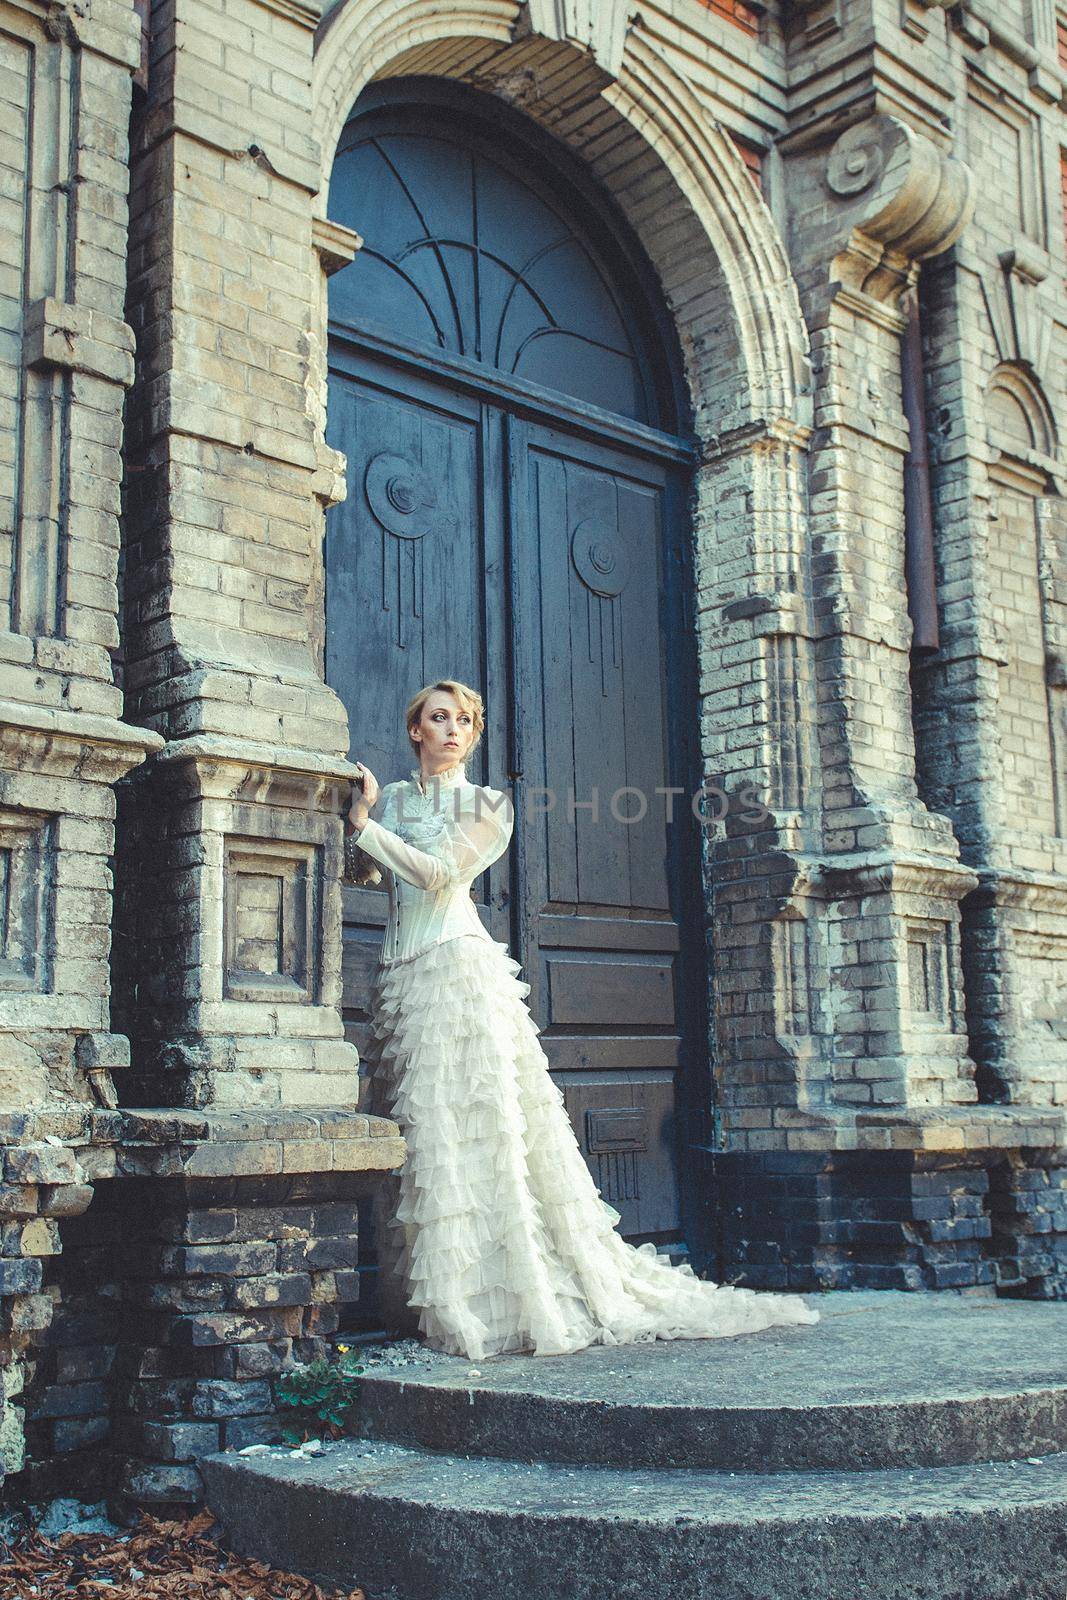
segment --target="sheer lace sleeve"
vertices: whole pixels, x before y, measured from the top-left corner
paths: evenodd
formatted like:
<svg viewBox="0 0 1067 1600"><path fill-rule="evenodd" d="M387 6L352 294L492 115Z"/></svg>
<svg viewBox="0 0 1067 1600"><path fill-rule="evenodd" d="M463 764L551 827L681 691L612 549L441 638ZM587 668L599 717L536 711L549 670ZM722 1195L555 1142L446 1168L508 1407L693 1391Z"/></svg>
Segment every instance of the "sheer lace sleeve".
<svg viewBox="0 0 1067 1600"><path fill-rule="evenodd" d="M422 849L413 847L372 816L358 836L360 849L424 892L435 892L457 883L469 883L504 853L512 836L514 820L512 801L504 792L486 787L475 788L467 792L458 806L453 795L446 794L441 803L443 824Z"/></svg>

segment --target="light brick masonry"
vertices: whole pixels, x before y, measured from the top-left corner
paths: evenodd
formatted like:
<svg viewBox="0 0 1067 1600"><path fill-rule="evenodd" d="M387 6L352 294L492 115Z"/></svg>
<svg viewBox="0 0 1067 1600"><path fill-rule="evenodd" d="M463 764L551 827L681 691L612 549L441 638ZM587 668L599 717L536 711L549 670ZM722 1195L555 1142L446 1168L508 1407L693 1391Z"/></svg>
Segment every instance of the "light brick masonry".
<svg viewBox="0 0 1067 1600"><path fill-rule="evenodd" d="M545 0L342 0L323 17L315 0L156 0L147 19L121 0L0 0L0 1126L0 1361L5 1373L0 1459L47 1484L108 1489L124 1504L195 1502L200 1454L274 1429L271 1378L296 1355L317 1352L357 1292L359 1209L402 1152L395 1129L358 1111L358 1060L340 1012L340 804L351 775L348 716L323 674L323 514L344 495L344 460L326 444L326 277L355 257L361 238L329 217L330 171L342 126L371 79L417 73L463 80L520 108L580 157L641 238L678 330L701 450L692 497L701 751L706 774L765 794L771 819L759 832L730 824L705 851L715 1129L705 1157L726 1272L758 1287L947 1287L1061 1298L1067 1290L1067 523L1064 464L1067 246L1061 177L1067 122L1054 0L945 7L926 0L802 0L788 7L663 0L558 6ZM918 297L940 643L915 654L905 575L905 326Z"/></svg>

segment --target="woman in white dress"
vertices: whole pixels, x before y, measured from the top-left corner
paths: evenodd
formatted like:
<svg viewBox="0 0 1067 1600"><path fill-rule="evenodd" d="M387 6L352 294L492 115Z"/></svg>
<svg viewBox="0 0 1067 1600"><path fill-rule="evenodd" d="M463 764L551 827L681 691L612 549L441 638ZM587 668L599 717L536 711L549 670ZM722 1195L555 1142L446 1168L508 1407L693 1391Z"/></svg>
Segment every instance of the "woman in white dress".
<svg viewBox="0 0 1067 1600"><path fill-rule="evenodd" d="M525 999L530 991L508 949L485 930L470 894L471 883L506 851L513 831L513 806L503 792L469 782L465 765L484 727L482 699L456 680L440 680L418 692L405 713L408 736L419 763L408 779L380 787L361 762L362 791L354 790L346 832L346 876L357 882L379 881L384 868L389 897L389 922L369 1004L371 1028L365 1055L372 1077L372 1109L397 1118L409 1150L388 1204L390 1237L379 1241L379 1259L432 1347L475 1360L504 1352L567 1353L595 1344L738 1335L778 1324L815 1323L820 1315L799 1296L715 1285L661 1257L652 1243L631 1247L615 1232L620 1214L601 1199L578 1146Z"/></svg>

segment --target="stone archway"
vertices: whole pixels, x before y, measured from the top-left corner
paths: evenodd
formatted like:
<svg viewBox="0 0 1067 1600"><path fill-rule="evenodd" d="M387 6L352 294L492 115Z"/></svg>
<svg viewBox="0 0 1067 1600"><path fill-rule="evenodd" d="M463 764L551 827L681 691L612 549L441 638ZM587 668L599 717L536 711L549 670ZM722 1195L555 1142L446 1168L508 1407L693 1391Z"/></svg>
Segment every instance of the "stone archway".
<svg viewBox="0 0 1067 1600"><path fill-rule="evenodd" d="M800 806L815 801L813 742L799 715L804 684L812 678L804 479L810 417L807 340L796 287L774 221L730 138L705 112L693 91L643 24L599 13L586 38L576 38L542 8L485 3L434 12L416 4L391 9L379 0L347 0L320 27L311 89L324 172L315 203L320 272L312 391L322 460L341 478L344 462L325 446L326 274L351 259L361 240L328 218L330 169L340 133L361 90L374 79L423 76L455 79L506 100L576 155L627 219L658 277L678 337L700 453L692 502L696 581L690 614L701 635L697 706L702 775L735 790L752 783L771 806L762 845L786 859L790 827ZM777 966L770 942L752 938L752 896L772 886L737 883L736 873L718 878L711 841L705 837L719 950L710 1025L716 1081L709 1098L730 1100L733 1063L744 1066L735 1035L744 990L753 985L773 1010ZM722 692L739 649L747 659L736 698ZM718 1117L705 1090L706 1148L719 1136ZM785 1104L795 1105L798 1087L783 1085ZM776 915L777 902L767 902L765 921Z"/></svg>
<svg viewBox="0 0 1067 1600"><path fill-rule="evenodd" d="M339 133L362 87L375 78L420 74L453 78L499 94L578 155L626 216L658 276L679 338L703 465L695 478L696 612L720 606L728 628L702 656L700 695L703 754L708 772L733 783L754 782L774 805L793 811L813 758L808 736L796 727L797 685L808 673L809 587L803 485L810 419L807 335L791 270L773 218L729 137L707 114L658 44L636 20L622 29L614 8L598 8L583 38L568 37L552 11L539 34L529 26L545 10L491 1L429 13L417 2L395 9L381 0L346 0L320 27L312 83L314 114L323 155L323 175L316 201L320 272L313 396L321 460L337 469L325 444L325 273L351 256L360 242L327 220L330 168ZM704 698L720 686L718 652L745 639L768 661L754 675L762 682L749 742L740 747L726 716ZM760 622L730 609L759 593Z"/></svg>
<svg viewBox="0 0 1067 1600"><path fill-rule="evenodd" d="M584 41L567 36L562 28L518 34L524 7L492 1L428 13L420 4L392 7L383 0L351 0L332 11L319 32L312 86L315 121L323 154L323 176L315 207L325 218L333 154L341 129L362 87L375 78L417 74L455 78L490 90L518 107L581 157L628 218L659 276L683 345L698 431L708 442L737 427L801 421L807 382L807 337L790 268L774 222L728 135L706 115L691 88L637 21L627 27L617 71L611 76ZM614 29L602 18L598 33L611 38ZM727 329L716 326L724 308L730 312ZM723 382L723 359L729 354L729 381Z"/></svg>

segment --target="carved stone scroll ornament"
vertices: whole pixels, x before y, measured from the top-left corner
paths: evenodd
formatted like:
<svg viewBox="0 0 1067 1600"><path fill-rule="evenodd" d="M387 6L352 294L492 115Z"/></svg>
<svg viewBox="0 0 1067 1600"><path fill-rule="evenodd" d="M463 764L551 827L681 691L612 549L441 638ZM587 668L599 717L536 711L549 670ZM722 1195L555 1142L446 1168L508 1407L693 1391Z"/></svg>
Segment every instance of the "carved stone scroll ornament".
<svg viewBox="0 0 1067 1600"><path fill-rule="evenodd" d="M896 117L879 113L847 129L831 148L825 178L830 191L851 208L851 229L847 244L834 260L833 276L846 287L881 301L894 302L913 279L916 262L947 250L962 233L973 213L975 199L972 173L966 164L951 156Z"/></svg>
<svg viewBox="0 0 1067 1600"><path fill-rule="evenodd" d="M633 0L526 0L515 28L516 39L532 33L546 38L568 42L589 53L601 69L611 78L617 78L621 68L627 34L633 22L637 7Z"/></svg>

